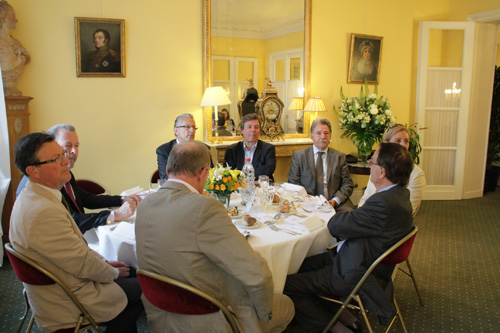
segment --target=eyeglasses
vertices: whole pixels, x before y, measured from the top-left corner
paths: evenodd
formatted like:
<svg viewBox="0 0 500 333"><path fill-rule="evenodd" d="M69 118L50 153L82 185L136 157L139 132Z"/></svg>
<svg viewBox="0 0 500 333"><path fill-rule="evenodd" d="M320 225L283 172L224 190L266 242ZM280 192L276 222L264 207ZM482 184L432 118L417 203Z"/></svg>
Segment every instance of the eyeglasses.
<svg viewBox="0 0 500 333"><path fill-rule="evenodd" d="M63 153L59 155L55 158L53 159L40 162L37 162L30 165L32 166L37 166L45 164L55 163L58 164L62 164L63 159L66 153L66 151L63 152Z"/></svg>
<svg viewBox="0 0 500 333"><path fill-rule="evenodd" d="M370 166L374 165L379 166L379 164L378 164L371 159L369 160L368 161L368 165Z"/></svg>
<svg viewBox="0 0 500 333"><path fill-rule="evenodd" d="M197 130L198 128L194 126L188 125L184 125L180 126L176 126L176 128L186 128L187 130L192 129Z"/></svg>

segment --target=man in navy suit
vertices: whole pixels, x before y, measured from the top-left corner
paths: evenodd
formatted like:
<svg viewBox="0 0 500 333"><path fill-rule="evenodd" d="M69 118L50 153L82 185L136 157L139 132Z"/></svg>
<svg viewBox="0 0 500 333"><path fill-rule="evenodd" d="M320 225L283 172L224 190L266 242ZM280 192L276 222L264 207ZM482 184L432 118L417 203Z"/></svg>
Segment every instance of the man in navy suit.
<svg viewBox="0 0 500 333"><path fill-rule="evenodd" d="M370 197L362 207L348 212L338 213L331 218L328 224L328 228L332 236L343 240L339 246L326 252L306 259L297 273L287 277L284 293L290 297L294 303L298 322L307 330L314 332L323 330L329 322L333 315L317 295L336 295L346 298L371 264L384 252L410 232L412 227L412 208L409 198L409 192L406 187L413 167L412 155L403 147L394 143L381 143L370 162L370 178L378 192ZM378 315L383 321L396 315L390 297L385 293L393 291L391 277L394 266L379 265L361 288L359 294L367 310ZM334 330L341 332L343 323L352 329L353 322L342 322L342 315ZM345 317L350 317L345 312Z"/></svg>
<svg viewBox="0 0 500 333"><path fill-rule="evenodd" d="M271 179L273 179L273 174L276 168L276 156L275 147L271 144L259 140L260 132L260 120L254 112L243 117L240 127L240 130L244 140L231 145L226 149L224 163L229 165L233 169L242 170L245 163L246 158L249 158L254 168L256 180L261 175L267 175Z"/></svg>
<svg viewBox="0 0 500 333"><path fill-rule="evenodd" d="M186 142L194 140L197 128L195 122L193 115L188 113L184 113L177 117L174 123L174 133L176 138L160 146L156 150L158 166L160 179L168 179L168 176L166 172L166 168L169 155L174 145L179 143ZM213 167L213 163L211 158L211 167ZM208 145L206 149L210 149Z"/></svg>

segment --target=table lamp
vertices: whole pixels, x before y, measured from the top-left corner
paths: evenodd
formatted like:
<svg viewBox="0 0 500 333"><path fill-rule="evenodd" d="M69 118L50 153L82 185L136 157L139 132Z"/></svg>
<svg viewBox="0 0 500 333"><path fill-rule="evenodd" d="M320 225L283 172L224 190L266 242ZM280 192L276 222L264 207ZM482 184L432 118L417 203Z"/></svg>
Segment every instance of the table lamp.
<svg viewBox="0 0 500 333"><path fill-rule="evenodd" d="M200 105L202 107L215 107L215 143L222 143L218 139L218 106L232 104L224 89L220 86L215 87L208 87L205 91L202 99Z"/></svg>
<svg viewBox="0 0 500 333"><path fill-rule="evenodd" d="M304 102L304 98L302 97L293 97L289 107L288 106L288 111L297 111L297 115L296 124L297 132L299 131L300 111L304 110L304 106L303 108Z"/></svg>
<svg viewBox="0 0 500 333"><path fill-rule="evenodd" d="M305 108L304 107L304 112L315 112L315 118L317 118L317 113L319 112L323 112L327 111L327 110L323 102L320 97L311 97L308 102Z"/></svg>

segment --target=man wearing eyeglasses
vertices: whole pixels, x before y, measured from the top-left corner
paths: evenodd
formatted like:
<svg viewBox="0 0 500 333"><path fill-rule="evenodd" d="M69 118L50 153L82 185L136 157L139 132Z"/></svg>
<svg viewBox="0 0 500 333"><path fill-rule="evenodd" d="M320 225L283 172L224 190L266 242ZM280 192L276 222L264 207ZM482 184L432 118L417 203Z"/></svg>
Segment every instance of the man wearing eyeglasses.
<svg viewBox="0 0 500 333"><path fill-rule="evenodd" d="M96 195L86 192L77 185L76 180L72 172L70 171L71 179L65 183L61 190L66 206L79 228L83 232L102 225L129 218L135 213L135 209L141 199L138 195L123 197L119 196L101 195ZM79 153L79 149L80 143L74 126L67 124L59 124L50 128L46 133L55 137L55 141L64 149L65 156L69 161L68 167L71 169L75 166ZM97 213L86 213L84 208L93 209L107 208L110 207L120 207L114 211L108 210L102 210ZM23 177L15 194L19 196L27 181L27 177Z"/></svg>
<svg viewBox="0 0 500 333"><path fill-rule="evenodd" d="M98 323L107 323L107 332L137 332L136 320L144 309L140 298L142 293L137 278L122 279L129 276L129 266L121 262L108 262L101 256L89 248L68 210L64 207L60 190L71 178L69 167L70 160L65 157L65 152L52 136L44 133L31 133L19 139L15 147L15 166L30 179L15 202L11 216L9 237L13 247L26 256L54 274L67 285ZM24 284L33 314L39 327L45 331L52 331L76 326L80 311L70 301L64 291L56 286L36 286Z"/></svg>
<svg viewBox="0 0 500 333"><path fill-rule="evenodd" d="M197 128L195 122L193 115L188 113L184 113L177 117L174 123L174 133L176 138L158 147L156 150L158 165L160 179L168 179L168 176L166 172L166 168L169 155L173 147L177 144L194 140ZM213 163L211 158L211 167L213 167ZM208 145L206 149L210 149Z"/></svg>

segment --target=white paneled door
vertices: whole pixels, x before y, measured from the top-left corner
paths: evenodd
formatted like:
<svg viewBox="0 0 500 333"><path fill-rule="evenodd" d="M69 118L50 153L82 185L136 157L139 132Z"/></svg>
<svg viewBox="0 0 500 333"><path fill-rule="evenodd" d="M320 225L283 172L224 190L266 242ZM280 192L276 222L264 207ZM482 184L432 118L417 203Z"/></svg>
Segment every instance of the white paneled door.
<svg viewBox="0 0 500 333"><path fill-rule="evenodd" d="M435 200L462 199L466 154L468 123L473 65L475 22L421 22L420 29L419 62L417 89L416 122L421 126L428 129L420 131L422 150L420 167L425 171L427 183L424 199Z"/></svg>

